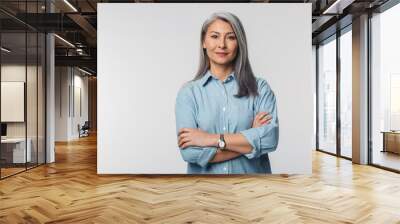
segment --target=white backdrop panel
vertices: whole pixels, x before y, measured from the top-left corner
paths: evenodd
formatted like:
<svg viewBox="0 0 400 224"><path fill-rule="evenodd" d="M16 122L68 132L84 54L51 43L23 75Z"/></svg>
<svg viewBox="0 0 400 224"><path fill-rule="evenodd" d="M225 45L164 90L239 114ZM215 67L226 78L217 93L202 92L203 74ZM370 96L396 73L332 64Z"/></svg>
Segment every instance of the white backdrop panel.
<svg viewBox="0 0 400 224"><path fill-rule="evenodd" d="M311 173L311 152L314 147L313 105L314 89L314 79L311 66L311 4L147 4L106 4L98 4L98 174L157 174L186 173L186 164L181 158L176 140L174 108L176 95L183 83L193 78L198 65L200 45L200 28L206 18L214 12L222 10L234 13L241 19L247 35L250 61L256 76L263 77L268 81L276 95L280 128L279 146L275 152L270 153L272 173Z"/></svg>

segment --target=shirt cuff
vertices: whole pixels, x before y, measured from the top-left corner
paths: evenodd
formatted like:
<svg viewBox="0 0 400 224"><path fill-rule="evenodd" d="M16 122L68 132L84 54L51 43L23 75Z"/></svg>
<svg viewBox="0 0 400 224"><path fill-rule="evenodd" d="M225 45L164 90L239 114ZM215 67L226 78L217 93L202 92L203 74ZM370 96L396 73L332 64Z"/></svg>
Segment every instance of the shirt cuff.
<svg viewBox="0 0 400 224"><path fill-rule="evenodd" d="M251 128L246 130L240 131L240 133L244 135L244 136L252 147L252 149L250 153L242 154L245 156L249 159L251 159L255 158L259 150L256 150L260 148L261 140L259 136L259 134L256 128Z"/></svg>
<svg viewBox="0 0 400 224"><path fill-rule="evenodd" d="M202 150L202 151L197 160L197 162L200 166L204 168L205 167L208 165L209 161L213 159L217 151L218 150L214 147L204 147Z"/></svg>

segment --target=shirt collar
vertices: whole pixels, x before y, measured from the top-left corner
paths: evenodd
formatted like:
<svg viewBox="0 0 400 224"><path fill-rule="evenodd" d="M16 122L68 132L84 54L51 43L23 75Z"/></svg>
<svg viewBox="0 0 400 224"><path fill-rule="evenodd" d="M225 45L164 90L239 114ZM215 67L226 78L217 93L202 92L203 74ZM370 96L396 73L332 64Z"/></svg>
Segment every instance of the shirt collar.
<svg viewBox="0 0 400 224"><path fill-rule="evenodd" d="M201 82L202 86L205 86L211 78L218 80L217 79L210 71L211 70L208 70L205 75L201 78ZM232 71L227 77L225 80L225 84L226 83L234 79L235 79L234 71Z"/></svg>

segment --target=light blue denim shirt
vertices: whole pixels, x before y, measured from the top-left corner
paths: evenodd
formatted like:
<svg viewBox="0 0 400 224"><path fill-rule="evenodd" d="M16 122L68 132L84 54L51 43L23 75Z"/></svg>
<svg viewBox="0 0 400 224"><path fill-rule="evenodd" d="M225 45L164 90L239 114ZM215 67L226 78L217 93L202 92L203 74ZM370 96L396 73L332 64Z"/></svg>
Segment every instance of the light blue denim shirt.
<svg viewBox="0 0 400 224"><path fill-rule="evenodd" d="M217 147L189 147L179 150L184 161L188 163L187 173L192 174L236 174L259 173L271 173L270 164L268 154L276 149L278 142L279 131L276 101L274 94L267 82L263 79L257 77L257 82L259 95L255 97L246 97L236 98L238 86L233 72L222 82L209 71L200 79L188 82L179 91L176 100L175 110L176 120L176 129L177 137L180 128L199 128L206 132L214 134L227 133L242 133L252 146L252 151L230 160L214 163L210 162L216 154ZM256 128L252 128L252 123L255 115L260 112L268 112L272 115L272 119L269 124Z"/></svg>

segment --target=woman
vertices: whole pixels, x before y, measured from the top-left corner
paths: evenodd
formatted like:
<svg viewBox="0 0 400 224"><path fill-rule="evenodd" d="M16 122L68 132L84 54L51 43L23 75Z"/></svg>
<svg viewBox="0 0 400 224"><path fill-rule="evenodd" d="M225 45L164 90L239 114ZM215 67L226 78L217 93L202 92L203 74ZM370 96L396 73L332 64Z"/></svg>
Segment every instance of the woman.
<svg viewBox="0 0 400 224"><path fill-rule="evenodd" d="M256 78L253 73L248 58L248 52L244 29L239 19L233 14L226 12L213 13L204 23L201 32L201 48L200 67L194 79L182 87L178 93L176 100L176 127L178 138L178 143L182 157L188 164L187 172L191 174L204 173L236 174L251 173L271 173L268 153L276 149L278 142L278 121L275 95L266 81L260 78Z"/></svg>

